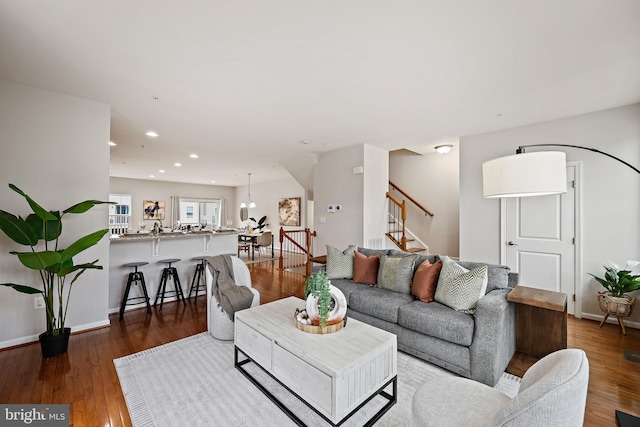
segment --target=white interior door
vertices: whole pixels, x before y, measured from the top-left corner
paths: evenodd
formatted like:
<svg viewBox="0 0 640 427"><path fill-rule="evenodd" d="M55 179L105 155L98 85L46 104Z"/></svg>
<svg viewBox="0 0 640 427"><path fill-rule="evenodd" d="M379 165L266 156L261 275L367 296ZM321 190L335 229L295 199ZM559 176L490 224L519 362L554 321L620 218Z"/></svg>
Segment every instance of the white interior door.
<svg viewBox="0 0 640 427"><path fill-rule="evenodd" d="M568 312L575 315L575 303L574 299L577 294L575 287L576 257L576 169L577 165L567 165L567 193L556 195L503 199L505 203L502 228L504 240L502 255L503 262L520 275L520 283L524 286L562 292L568 294Z"/></svg>

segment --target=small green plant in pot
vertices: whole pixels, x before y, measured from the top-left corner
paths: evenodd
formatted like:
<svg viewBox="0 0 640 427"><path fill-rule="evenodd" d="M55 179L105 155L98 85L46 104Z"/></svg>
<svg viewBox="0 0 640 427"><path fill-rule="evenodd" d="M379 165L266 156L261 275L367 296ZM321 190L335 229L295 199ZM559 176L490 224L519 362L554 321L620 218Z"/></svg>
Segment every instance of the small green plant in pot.
<svg viewBox="0 0 640 427"><path fill-rule="evenodd" d="M605 269L605 274L603 278L598 277L593 274L589 273L598 282L614 297L622 297L625 293L634 291L640 289L640 275L632 275L632 269L640 263L637 261L628 261L624 269L620 269L616 264L609 262L603 266Z"/></svg>
<svg viewBox="0 0 640 427"><path fill-rule="evenodd" d="M25 198L33 212L25 218L0 210L0 228L10 239L19 244L30 247L30 251L23 252L11 251L27 269L38 271L42 285L42 289L30 286L12 283L0 283L0 285L11 287L19 292L27 294L40 294L44 297L46 318L46 332L40 335L43 357L49 357L66 352L70 328L65 328L65 324L71 291L76 280L88 269L103 269L97 263L97 259L89 263L75 264L73 258L82 252L98 243L108 231L108 229L99 230L80 238L65 248L60 247L59 240L62 234L62 218L67 214L81 214L98 204L111 203L95 200L87 200L72 206L62 212L46 210L16 186L9 183L11 189ZM50 342L54 342L54 348L49 347Z"/></svg>
<svg viewBox="0 0 640 427"><path fill-rule="evenodd" d="M305 285L304 294L306 299L312 294L317 300L319 320L319 326L326 327L331 305L333 300L330 293L330 283L324 271L320 271L313 274L306 280Z"/></svg>
<svg viewBox="0 0 640 427"><path fill-rule="evenodd" d="M609 262L604 266L605 270L604 278L589 274L608 291L606 292L599 292L597 296L600 309L605 315L600 324L600 328L605 323L610 314L617 317L623 333L626 334L623 318L631 315L637 298L625 293L640 289L640 275L633 275L632 271L640 262L636 261L628 261L624 269L620 269L615 263Z"/></svg>

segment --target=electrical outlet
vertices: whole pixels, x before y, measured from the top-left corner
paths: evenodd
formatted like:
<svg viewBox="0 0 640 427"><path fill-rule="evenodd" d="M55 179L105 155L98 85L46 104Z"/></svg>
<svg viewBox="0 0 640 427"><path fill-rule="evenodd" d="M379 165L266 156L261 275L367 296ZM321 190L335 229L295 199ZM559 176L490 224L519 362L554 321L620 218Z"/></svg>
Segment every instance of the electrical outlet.
<svg viewBox="0 0 640 427"><path fill-rule="evenodd" d="M331 213L335 212L335 205L328 205L327 208L327 212Z"/></svg>
<svg viewBox="0 0 640 427"><path fill-rule="evenodd" d="M34 297L34 309L40 309L45 307L45 304L44 299L42 295L38 295Z"/></svg>

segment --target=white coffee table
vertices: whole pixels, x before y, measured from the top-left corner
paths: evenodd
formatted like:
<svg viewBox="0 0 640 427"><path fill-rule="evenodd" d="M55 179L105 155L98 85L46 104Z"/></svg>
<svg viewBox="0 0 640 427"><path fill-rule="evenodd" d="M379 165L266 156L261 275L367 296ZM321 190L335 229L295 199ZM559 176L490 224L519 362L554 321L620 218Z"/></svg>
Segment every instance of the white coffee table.
<svg viewBox="0 0 640 427"><path fill-rule="evenodd" d="M338 426L378 394L388 400L383 408L364 425L372 425L397 402L397 343L395 335L356 320L349 318L345 327L337 332L323 335L306 333L296 328L294 322L295 309L304 307L305 303L302 299L291 297L235 313L235 366L295 422L299 425L305 424L279 401L242 366L252 361L289 390L332 425ZM391 384L394 391L390 394L383 390ZM239 352L247 357L239 361Z"/></svg>

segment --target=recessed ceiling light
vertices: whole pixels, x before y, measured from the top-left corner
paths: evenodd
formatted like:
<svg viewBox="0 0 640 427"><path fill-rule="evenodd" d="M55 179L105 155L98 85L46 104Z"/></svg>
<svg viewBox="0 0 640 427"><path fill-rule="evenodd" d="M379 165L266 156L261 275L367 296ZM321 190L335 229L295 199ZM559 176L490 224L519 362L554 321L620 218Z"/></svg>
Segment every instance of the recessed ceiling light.
<svg viewBox="0 0 640 427"><path fill-rule="evenodd" d="M144 134L150 137L153 137L154 138L159 136L156 132L152 131L149 131Z"/></svg>
<svg viewBox="0 0 640 427"><path fill-rule="evenodd" d="M108 145L109 144L111 146L115 146L118 145L114 142L113 141L109 141Z"/></svg>
<svg viewBox="0 0 640 427"><path fill-rule="evenodd" d="M175 165L174 166L178 167L182 166L181 163L177 162L173 164Z"/></svg>
<svg viewBox="0 0 640 427"><path fill-rule="evenodd" d="M149 175L150 178L154 178L155 176L151 174L152 175Z"/></svg>
<svg viewBox="0 0 640 427"><path fill-rule="evenodd" d="M165 173L165 170L164 169L160 169L159 172L160 173Z"/></svg>
<svg viewBox="0 0 640 427"><path fill-rule="evenodd" d="M196 159L200 157L198 155L194 153L195 154L190 154L190 158Z"/></svg>
<svg viewBox="0 0 640 427"><path fill-rule="evenodd" d="M210 183L214 183L217 181L213 180L211 181L210 182Z"/></svg>

